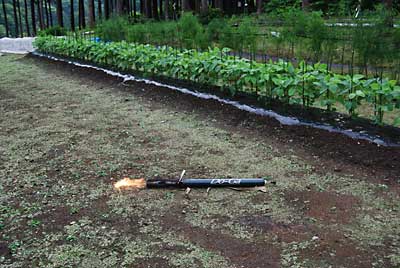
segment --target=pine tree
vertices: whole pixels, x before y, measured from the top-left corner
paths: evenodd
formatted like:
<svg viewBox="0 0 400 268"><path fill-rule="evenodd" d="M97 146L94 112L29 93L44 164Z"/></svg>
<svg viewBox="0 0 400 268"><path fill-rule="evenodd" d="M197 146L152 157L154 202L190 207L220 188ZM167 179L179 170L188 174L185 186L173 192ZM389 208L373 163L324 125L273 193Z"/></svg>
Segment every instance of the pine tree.
<svg viewBox="0 0 400 268"><path fill-rule="evenodd" d="M89 26L90 28L94 28L95 24L95 5L94 0L88 0L88 12Z"/></svg>
<svg viewBox="0 0 400 268"><path fill-rule="evenodd" d="M31 20L33 36L36 36L37 31L36 28L36 22L35 5L35 0L31 0L30 2L31 14Z"/></svg>
<svg viewBox="0 0 400 268"><path fill-rule="evenodd" d="M27 0L24 0L24 10L25 8L24 12L25 11L24 15L26 28L27 34L29 36L31 36L29 24L28 15L28 9Z"/></svg>
<svg viewBox="0 0 400 268"><path fill-rule="evenodd" d="M74 5L74 0L70 0L70 26L72 31L75 31L75 20Z"/></svg>
<svg viewBox="0 0 400 268"><path fill-rule="evenodd" d="M62 0L56 0L57 16L57 20L58 24L60 27L64 27L63 19L63 15Z"/></svg>
<svg viewBox="0 0 400 268"><path fill-rule="evenodd" d="M2 6L4 18L6 33L7 38L9 35L9 26L8 22L7 13L6 9L5 2L6 1L2 0Z"/></svg>
<svg viewBox="0 0 400 268"><path fill-rule="evenodd" d="M14 19L15 33L15 37L19 37L19 25L17 13L17 5L16 0L13 0L13 9Z"/></svg>

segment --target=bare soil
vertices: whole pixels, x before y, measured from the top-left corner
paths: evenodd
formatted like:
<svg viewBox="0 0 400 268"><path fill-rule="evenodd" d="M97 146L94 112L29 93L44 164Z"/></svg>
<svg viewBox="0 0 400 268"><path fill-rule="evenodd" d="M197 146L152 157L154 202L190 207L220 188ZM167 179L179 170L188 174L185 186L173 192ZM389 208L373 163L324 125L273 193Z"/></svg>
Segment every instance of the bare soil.
<svg viewBox="0 0 400 268"><path fill-rule="evenodd" d="M163 88L137 83L128 84L100 72L32 57L6 55L0 58L0 224L0 267L212 267L398 267L400 263L400 219L399 215L400 149L385 147L312 128L283 126L273 119L257 116L217 102L202 100ZM184 168L190 177L270 177L277 185L269 184L267 193L252 191L234 191L229 189L193 190L188 196L181 190L136 190L116 191L112 184L125 176L133 178L176 178Z"/></svg>

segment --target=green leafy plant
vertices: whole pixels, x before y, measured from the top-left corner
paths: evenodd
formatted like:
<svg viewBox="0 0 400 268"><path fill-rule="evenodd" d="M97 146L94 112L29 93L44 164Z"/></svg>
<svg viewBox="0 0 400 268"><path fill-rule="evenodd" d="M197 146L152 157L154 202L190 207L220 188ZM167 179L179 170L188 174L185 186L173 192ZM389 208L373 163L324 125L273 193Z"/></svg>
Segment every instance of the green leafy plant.
<svg viewBox="0 0 400 268"><path fill-rule="evenodd" d="M199 47L204 48L205 44L204 43L205 39L206 41L204 29L198 20L198 18L191 13L184 13L180 19L177 26L179 37L181 43L185 47L192 48Z"/></svg>
<svg viewBox="0 0 400 268"><path fill-rule="evenodd" d="M48 35L53 36L63 36L67 34L67 31L63 28L59 26L53 26L48 28L47 28L38 32L39 37L40 36L44 36Z"/></svg>
<svg viewBox="0 0 400 268"><path fill-rule="evenodd" d="M41 223L41 221L36 219L32 219L32 220L28 222L28 225L35 228L39 226Z"/></svg>
<svg viewBox="0 0 400 268"><path fill-rule="evenodd" d="M6 30L4 26L5 25L0 25L0 38L3 37L7 36L6 35Z"/></svg>
<svg viewBox="0 0 400 268"><path fill-rule="evenodd" d="M292 64L283 60L262 64L245 59L227 55L229 49L210 48L201 52L197 50L189 49L178 50L167 46L155 46L122 42L105 43L82 39L56 38L47 36L37 38L34 45L42 52L78 59L84 59L100 65L105 65L125 71L132 71L139 72L145 76L161 76L199 83L212 86L216 86L228 91L233 95L241 93L254 96L258 99L275 99L288 104L297 103L309 108L317 100L330 111L339 103L343 105L351 116L357 116L357 110L362 103L369 103L374 106L376 123L381 124L385 113L400 108L400 87L396 81L383 78L367 78L362 75L341 75L330 72L325 64L308 65L303 61L296 67ZM398 125L398 119L394 122Z"/></svg>
<svg viewBox="0 0 400 268"><path fill-rule="evenodd" d="M105 20L98 24L97 25L96 31L98 35L103 39L101 40L112 41L120 41L125 39L126 29L126 28L129 23L127 18L123 17L113 17L115 18L109 20Z"/></svg>
<svg viewBox="0 0 400 268"><path fill-rule="evenodd" d="M216 18L212 20L211 20L207 27L207 33L208 41L211 43L221 43L224 32L225 32L229 31L228 24L227 26L226 20L220 18Z"/></svg>
<svg viewBox="0 0 400 268"><path fill-rule="evenodd" d="M17 240L15 241L14 241L8 245L8 247L11 253L14 254L17 252L18 248L20 248L22 244L21 243L21 242Z"/></svg>
<svg viewBox="0 0 400 268"><path fill-rule="evenodd" d="M222 18L223 16L223 12L221 9L215 8L209 8L207 12L205 13L200 13L199 17L199 21L203 24L205 24L205 25L216 19Z"/></svg>

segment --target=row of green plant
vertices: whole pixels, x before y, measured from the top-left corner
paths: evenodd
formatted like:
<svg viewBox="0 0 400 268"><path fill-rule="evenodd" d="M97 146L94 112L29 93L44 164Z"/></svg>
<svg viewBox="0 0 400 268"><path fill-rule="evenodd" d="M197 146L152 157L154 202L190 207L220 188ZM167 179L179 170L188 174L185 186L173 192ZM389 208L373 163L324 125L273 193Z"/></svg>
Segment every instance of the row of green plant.
<svg viewBox="0 0 400 268"><path fill-rule="evenodd" d="M125 18L116 18L103 22L97 27L97 33L103 40L112 41L120 41L125 40L129 42L158 45L167 45L181 48L206 50L209 46L226 47L239 54L249 53L252 59L261 60L261 55L265 55L316 62L321 61L328 64L328 68L340 73L361 73L367 76L376 76L381 72L391 75L391 79L400 79L400 29L389 27L385 21L386 16L384 12L372 22L373 26L366 27L363 18L347 22L354 23L355 27L333 27L326 23L320 12L314 12L306 13L297 9L288 9L278 15L271 21L249 16L225 18L215 18L206 25L201 24L197 18L191 14L184 14L178 22L163 22L131 23Z"/></svg>
<svg viewBox="0 0 400 268"><path fill-rule="evenodd" d="M291 63L282 61L274 63L270 62L265 64L253 62L242 58L237 58L227 55L228 49L213 48L203 52L196 50L180 50L165 46L157 47L149 45L135 44L124 42L96 42L84 39L75 39L47 37L40 37L34 42L39 51L71 58L89 61L100 65L112 67L125 71L135 71L147 76L161 76L219 87L233 94L245 93L255 96L261 101L278 100L287 104L301 104L305 107L316 105L324 105L328 111L334 110L336 105L342 104L351 116L356 116L358 107L364 103L368 103L374 107L375 119L378 124L382 123L385 112L400 108L400 88L395 81L382 78L366 78L362 75L341 75L329 72L324 64L307 65L303 62L296 68ZM399 117L394 124L400 124Z"/></svg>

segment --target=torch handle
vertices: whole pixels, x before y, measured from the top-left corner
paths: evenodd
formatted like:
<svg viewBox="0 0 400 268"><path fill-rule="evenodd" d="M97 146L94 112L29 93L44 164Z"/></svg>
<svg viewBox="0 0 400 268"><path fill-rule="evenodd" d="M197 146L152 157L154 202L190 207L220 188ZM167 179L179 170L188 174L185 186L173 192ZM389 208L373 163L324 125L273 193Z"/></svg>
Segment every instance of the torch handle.
<svg viewBox="0 0 400 268"><path fill-rule="evenodd" d="M147 180L147 187L152 188L178 187L183 188L189 187L192 188L197 188L220 187L248 187L265 186L265 179L261 178L232 178L216 179L218 178L210 179L200 179L188 178L182 180L179 184L177 180Z"/></svg>
<svg viewBox="0 0 400 268"><path fill-rule="evenodd" d="M265 180L261 178L262 179L256 178L237 178L215 179L193 179L187 178L189 179L183 179L181 183L184 187L193 187L191 188L200 187L247 187L264 186L265 184Z"/></svg>

